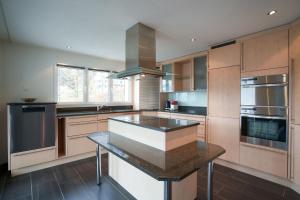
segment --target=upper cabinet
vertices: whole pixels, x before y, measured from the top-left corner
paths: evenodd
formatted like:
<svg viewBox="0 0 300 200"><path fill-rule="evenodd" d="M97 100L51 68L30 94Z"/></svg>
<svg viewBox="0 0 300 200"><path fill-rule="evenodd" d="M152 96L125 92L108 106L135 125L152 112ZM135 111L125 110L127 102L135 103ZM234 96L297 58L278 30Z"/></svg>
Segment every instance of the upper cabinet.
<svg viewBox="0 0 300 200"><path fill-rule="evenodd" d="M291 61L290 66L290 98L291 106L290 115L291 123L300 125L300 72L300 22L293 24L291 28L290 29L290 55Z"/></svg>
<svg viewBox="0 0 300 200"><path fill-rule="evenodd" d="M170 92L191 91L198 90L207 89L207 53L200 53L196 55L187 56L181 59L177 59L169 61L165 64L162 64L161 67L162 72L167 73L161 79L161 92Z"/></svg>
<svg viewBox="0 0 300 200"><path fill-rule="evenodd" d="M275 31L254 37L249 39L245 39L243 42L243 59L242 72L247 72L263 70L281 67L288 67L288 29L283 29L285 30Z"/></svg>
<svg viewBox="0 0 300 200"><path fill-rule="evenodd" d="M174 91L191 91L193 88L193 71L192 69L193 65L193 61L192 59L189 59L180 61L174 63Z"/></svg>
<svg viewBox="0 0 300 200"><path fill-rule="evenodd" d="M194 88L192 89L196 90L207 89L207 56L205 55L203 56L195 57L194 60Z"/></svg>
<svg viewBox="0 0 300 200"><path fill-rule="evenodd" d="M173 74L172 76L173 72L173 64L164 64L166 65L162 65L161 69L166 75L162 77L161 82L161 92L172 92L174 90L173 85Z"/></svg>
<svg viewBox="0 0 300 200"><path fill-rule="evenodd" d="M223 47L211 49L209 51L209 67L207 68L212 69L226 67L240 65L240 50L241 52L240 44L238 43L230 45L228 45Z"/></svg>

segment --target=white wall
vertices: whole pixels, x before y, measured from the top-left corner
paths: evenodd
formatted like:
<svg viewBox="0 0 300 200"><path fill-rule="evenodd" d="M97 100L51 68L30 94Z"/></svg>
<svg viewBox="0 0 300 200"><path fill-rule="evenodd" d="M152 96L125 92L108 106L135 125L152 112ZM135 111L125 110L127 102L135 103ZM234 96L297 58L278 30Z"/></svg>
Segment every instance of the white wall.
<svg viewBox="0 0 300 200"><path fill-rule="evenodd" d="M25 97L34 97L38 98L38 101L55 101L54 86L54 70L57 63L63 63L72 65L92 67L102 69L116 70L118 71L124 69L124 62L123 62L85 55L58 50L20 44L14 44L6 42L2 44L2 57L3 55L2 63L3 69L0 68L1 79L3 83L3 88L0 87L1 91L2 103L20 101L20 98ZM7 161L6 140L6 132L2 125L0 132L0 164ZM1 119L2 124L6 120ZM2 116L5 111L1 110Z"/></svg>

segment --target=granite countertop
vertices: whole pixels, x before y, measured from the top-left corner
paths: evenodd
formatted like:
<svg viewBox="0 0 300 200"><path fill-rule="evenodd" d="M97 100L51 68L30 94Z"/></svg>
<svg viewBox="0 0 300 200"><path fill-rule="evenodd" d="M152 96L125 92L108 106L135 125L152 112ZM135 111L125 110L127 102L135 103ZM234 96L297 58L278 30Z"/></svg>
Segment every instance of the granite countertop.
<svg viewBox="0 0 300 200"><path fill-rule="evenodd" d="M121 109L119 110L113 110L109 111L111 110L103 111L76 111L78 112L70 111L62 112L58 112L56 116L59 117L66 117L77 116L90 115L107 114L114 113L131 112L138 112L141 110L125 109Z"/></svg>
<svg viewBox="0 0 300 200"><path fill-rule="evenodd" d="M168 132L193 126L199 125L199 122L190 120L175 119L163 118L149 116L145 116L140 114L131 114L133 115L128 115L113 117L109 118L109 119L122 122L127 123L138 126L155 130L164 132Z"/></svg>
<svg viewBox="0 0 300 200"><path fill-rule="evenodd" d="M206 142L197 141L184 145L180 147L166 152L135 141L119 135L109 132L97 132L99 133L94 133L87 137L108 151L157 180L162 181L168 180L173 181L179 181L183 179L201 168L207 165L208 162L213 160L226 152L221 146L205 143Z"/></svg>

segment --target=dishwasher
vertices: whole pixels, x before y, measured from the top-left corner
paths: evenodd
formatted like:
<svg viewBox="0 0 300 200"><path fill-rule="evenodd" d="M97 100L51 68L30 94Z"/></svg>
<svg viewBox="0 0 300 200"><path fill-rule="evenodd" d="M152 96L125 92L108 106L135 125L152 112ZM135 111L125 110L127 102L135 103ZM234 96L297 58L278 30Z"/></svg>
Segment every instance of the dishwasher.
<svg viewBox="0 0 300 200"><path fill-rule="evenodd" d="M49 147L55 146L55 135L56 104L54 103L36 103L34 104L11 104L9 107L9 111L10 117L9 121L10 125L10 152L15 153L33 150Z"/></svg>

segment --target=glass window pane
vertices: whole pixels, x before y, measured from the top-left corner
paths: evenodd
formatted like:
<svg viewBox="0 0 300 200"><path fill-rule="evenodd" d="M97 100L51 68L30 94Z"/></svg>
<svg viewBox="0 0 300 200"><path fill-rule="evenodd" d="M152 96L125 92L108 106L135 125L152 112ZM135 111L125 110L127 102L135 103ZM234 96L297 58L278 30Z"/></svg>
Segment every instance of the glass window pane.
<svg viewBox="0 0 300 200"><path fill-rule="evenodd" d="M84 100L84 69L73 68L65 67L58 67L58 102L83 102Z"/></svg>
<svg viewBox="0 0 300 200"><path fill-rule="evenodd" d="M110 76L108 72L97 71L93 70L89 70L88 73L88 101L91 102L108 102L109 100L109 79L106 77Z"/></svg>
<svg viewBox="0 0 300 200"><path fill-rule="evenodd" d="M127 80L121 79L122 80L117 79L113 79L112 91L112 101L115 102L129 102L130 100L130 96L131 90L130 92L131 86L131 81L126 79Z"/></svg>

